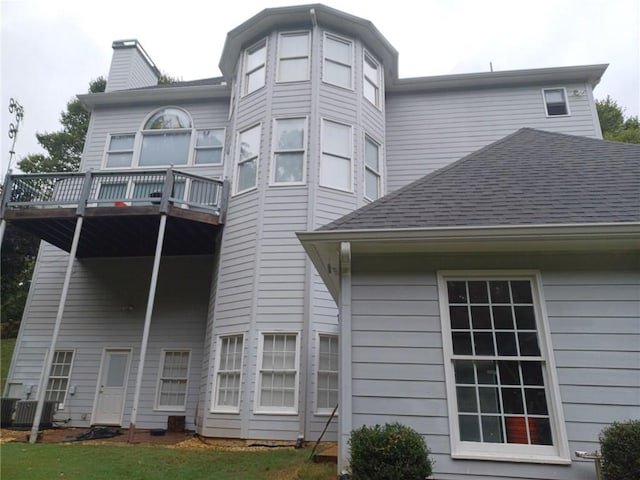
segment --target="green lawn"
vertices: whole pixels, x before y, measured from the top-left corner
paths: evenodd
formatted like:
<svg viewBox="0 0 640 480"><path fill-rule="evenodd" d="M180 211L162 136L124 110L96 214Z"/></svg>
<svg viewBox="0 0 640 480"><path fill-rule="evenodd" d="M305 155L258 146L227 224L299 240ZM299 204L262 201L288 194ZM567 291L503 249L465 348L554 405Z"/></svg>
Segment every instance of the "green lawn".
<svg viewBox="0 0 640 480"><path fill-rule="evenodd" d="M261 452L229 452L210 450L193 450L169 448L161 446L92 445L68 444L44 444L30 445L22 443L8 443L0 446L1 461L0 474L1 479L23 480L49 480L55 478L69 480L115 480L119 479L136 480L204 479L213 480L336 480L336 465L313 464L308 461L309 450L273 450Z"/></svg>
<svg viewBox="0 0 640 480"><path fill-rule="evenodd" d="M16 340L15 338L3 338L0 342L0 392L4 389L5 383L7 378L12 356Z"/></svg>

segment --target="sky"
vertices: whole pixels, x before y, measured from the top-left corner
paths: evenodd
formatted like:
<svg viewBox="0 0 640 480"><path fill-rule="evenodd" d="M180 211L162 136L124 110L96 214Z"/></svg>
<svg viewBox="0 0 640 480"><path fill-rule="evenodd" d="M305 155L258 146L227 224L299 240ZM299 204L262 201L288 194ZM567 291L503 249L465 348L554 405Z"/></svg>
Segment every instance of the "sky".
<svg viewBox="0 0 640 480"><path fill-rule="evenodd" d="M6 173L12 141L8 137L9 124L16 120L8 111L10 98L17 99L25 110L17 140L12 168L22 158L32 153L43 153L35 138L36 133L60 130L60 115L76 94L86 93L90 81L108 73L114 40L137 38L160 70L175 78L187 80L219 76L218 64L226 33L265 8L309 3L313 1L245 0L226 2L219 0L108 0L0 0L1 33L0 98L1 109L0 142L0 178ZM399 53L399 74L401 78L490 71L490 63L495 71L597 64L610 65L594 93L598 100L611 96L630 116L640 114L640 0L396 0L392 1L352 0L328 0L321 3L371 21Z"/></svg>

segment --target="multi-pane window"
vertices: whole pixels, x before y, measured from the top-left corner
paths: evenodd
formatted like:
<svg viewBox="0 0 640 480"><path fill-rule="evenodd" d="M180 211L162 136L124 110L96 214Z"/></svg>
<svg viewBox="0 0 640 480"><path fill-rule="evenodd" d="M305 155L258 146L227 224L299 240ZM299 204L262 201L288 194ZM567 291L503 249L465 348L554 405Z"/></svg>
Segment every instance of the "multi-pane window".
<svg viewBox="0 0 640 480"><path fill-rule="evenodd" d="M262 343L261 355L259 359L259 379L257 393L257 411L264 412L297 413L297 403L298 347L297 343L298 337L296 333L276 334L263 334L261 339Z"/></svg>
<svg viewBox="0 0 640 480"><path fill-rule="evenodd" d="M58 408L64 408L65 399L68 389L70 375L74 351L58 350L55 351L46 390L45 399L58 402Z"/></svg>
<svg viewBox="0 0 640 480"><path fill-rule="evenodd" d="M338 375L339 363L338 336L321 334L319 338L318 364L317 371L317 403L316 408L319 413L327 413L332 411L338 403Z"/></svg>
<svg viewBox="0 0 640 480"><path fill-rule="evenodd" d="M324 38L323 81L346 88L352 89L353 47L353 43L349 40L329 34L325 34Z"/></svg>
<svg viewBox="0 0 640 480"><path fill-rule="evenodd" d="M265 86L266 64L266 40L263 40L245 51L245 65L244 88L244 94L249 94Z"/></svg>
<svg viewBox="0 0 640 480"><path fill-rule="evenodd" d="M142 142L138 166L186 165L188 161L191 138L191 119L185 111L175 108L164 108L154 113L145 124L142 134Z"/></svg>
<svg viewBox="0 0 640 480"><path fill-rule="evenodd" d="M304 182L305 167L305 134L306 118L291 118L289 119L276 119L274 125L274 150L273 183L279 184L284 183L300 183Z"/></svg>
<svg viewBox="0 0 640 480"><path fill-rule="evenodd" d="M195 155L194 158L194 164L221 164L224 141L224 129L205 129L196 131Z"/></svg>
<svg viewBox="0 0 640 480"><path fill-rule="evenodd" d="M568 115L569 113L566 97L566 92L564 88L556 88L552 89L544 89L543 94L547 116L559 116Z"/></svg>
<svg viewBox="0 0 640 480"><path fill-rule="evenodd" d="M158 409L183 410L186 404L186 400L189 368L190 351L186 350L164 350L161 363L156 405Z"/></svg>
<svg viewBox="0 0 640 480"><path fill-rule="evenodd" d="M352 191L352 127L347 125L327 120L323 120L322 129L322 153L320 169L320 184L324 186L335 188L341 190L348 191Z"/></svg>
<svg viewBox="0 0 640 480"><path fill-rule="evenodd" d="M135 134L120 134L116 135L111 135L109 139L109 144L107 154L106 167L112 168L125 167L130 167L132 163L135 139Z"/></svg>
<svg viewBox="0 0 640 480"><path fill-rule="evenodd" d="M452 409L451 421L454 453L476 452L509 453L515 457L526 454L550 456L557 455L557 430L554 426L553 407L547 364L548 353L541 338L539 301L531 278L474 276L466 278L441 278L440 287L444 290L443 327L446 360L445 365Z"/></svg>
<svg viewBox="0 0 640 480"><path fill-rule="evenodd" d="M380 145L373 141L370 137L366 136L365 139L365 167L364 171L365 181L365 197L371 200L375 200L379 198L381 194L381 174Z"/></svg>
<svg viewBox="0 0 640 480"><path fill-rule="evenodd" d="M364 53L363 70L363 96L378 108L380 105L380 95L381 73L381 65L371 56L366 52Z"/></svg>
<svg viewBox="0 0 640 480"><path fill-rule="evenodd" d="M216 388L214 400L214 410L220 410L237 412L239 408L242 364L243 356L243 335L239 334L220 337L219 341L218 360L218 367L216 375Z"/></svg>
<svg viewBox="0 0 640 480"><path fill-rule="evenodd" d="M261 125L259 124L240 133L238 137L238 146L235 185L235 192L240 193L255 188L257 184L257 174L260 144L261 129Z"/></svg>
<svg viewBox="0 0 640 480"><path fill-rule="evenodd" d="M309 58L310 36L309 32L288 32L279 34L277 82L287 82L304 81L309 79Z"/></svg>

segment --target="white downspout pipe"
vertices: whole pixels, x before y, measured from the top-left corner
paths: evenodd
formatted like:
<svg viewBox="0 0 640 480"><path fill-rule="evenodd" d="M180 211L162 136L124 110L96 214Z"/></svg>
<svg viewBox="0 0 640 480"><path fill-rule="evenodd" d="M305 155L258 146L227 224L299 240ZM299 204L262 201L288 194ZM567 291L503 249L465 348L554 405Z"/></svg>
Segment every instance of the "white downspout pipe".
<svg viewBox="0 0 640 480"><path fill-rule="evenodd" d="M140 354L136 380L135 390L128 434L128 443L133 442L141 389L146 354L151 321L156 291L158 275L167 219L166 213L160 216L160 222L150 285L149 290Z"/></svg>
<svg viewBox="0 0 640 480"><path fill-rule="evenodd" d="M340 394L339 432L338 443L338 471L341 475L348 469L349 461L349 448L348 443L352 429L352 361L351 318L352 314L351 283L351 264L352 258L350 242L340 242L340 296L339 300L340 344L340 376L339 380Z"/></svg>
<svg viewBox="0 0 640 480"><path fill-rule="evenodd" d="M36 442L44 404L47 380L52 366L55 349L66 302L70 281L78 245L83 222L83 217L78 215L70 252L61 295L49 349L47 352L37 392L37 406L31 431L29 442L32 444Z"/></svg>

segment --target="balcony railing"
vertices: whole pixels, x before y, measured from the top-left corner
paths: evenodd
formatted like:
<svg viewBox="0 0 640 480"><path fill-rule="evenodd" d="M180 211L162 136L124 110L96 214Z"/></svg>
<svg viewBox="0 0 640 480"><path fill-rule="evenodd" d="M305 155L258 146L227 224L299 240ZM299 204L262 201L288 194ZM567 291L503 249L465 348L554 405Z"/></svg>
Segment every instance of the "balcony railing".
<svg viewBox="0 0 640 480"><path fill-rule="evenodd" d="M170 206L202 212L220 216L223 212L225 199L224 182L177 171L170 168L165 170L131 171L107 171L79 173L12 174L7 176L3 190L2 213L9 209L38 208L76 208L78 215L83 215L86 208L140 206L158 206L160 212L166 213Z"/></svg>

